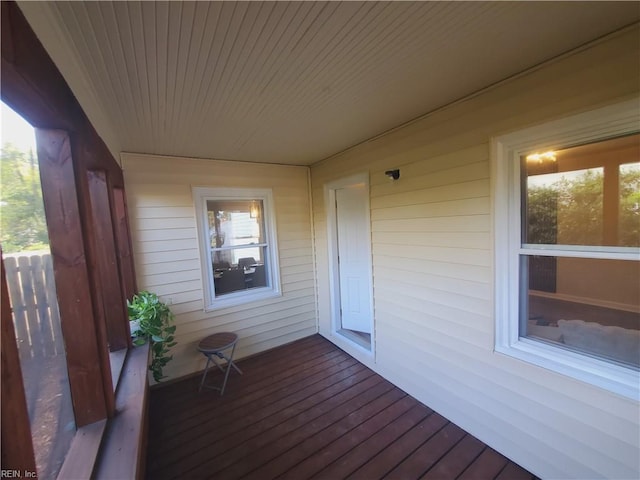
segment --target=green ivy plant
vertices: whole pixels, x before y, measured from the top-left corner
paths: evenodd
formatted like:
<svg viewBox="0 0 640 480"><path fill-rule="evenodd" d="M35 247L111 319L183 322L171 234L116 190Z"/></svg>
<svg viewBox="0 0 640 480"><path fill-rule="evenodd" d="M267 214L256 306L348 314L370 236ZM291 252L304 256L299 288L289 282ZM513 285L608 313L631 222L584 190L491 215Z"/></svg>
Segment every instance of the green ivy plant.
<svg viewBox="0 0 640 480"><path fill-rule="evenodd" d="M174 338L176 326L172 325L173 315L168 306L158 298L157 294L146 291L141 291L133 296L132 300L127 300L129 318L132 328L133 343L138 346L145 344L148 339L151 343L152 360L149 368L155 381L159 382L166 377L163 373L163 369L174 356L168 354L170 348L176 345ZM133 327L137 324L137 328Z"/></svg>

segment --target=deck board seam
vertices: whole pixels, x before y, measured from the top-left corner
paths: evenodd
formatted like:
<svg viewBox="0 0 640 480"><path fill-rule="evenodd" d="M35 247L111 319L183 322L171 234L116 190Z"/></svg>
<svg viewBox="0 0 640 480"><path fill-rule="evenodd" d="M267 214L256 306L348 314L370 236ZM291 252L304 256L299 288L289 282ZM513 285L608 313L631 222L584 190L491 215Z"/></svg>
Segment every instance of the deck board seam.
<svg viewBox="0 0 640 480"><path fill-rule="evenodd" d="M250 473L260 470L261 467L268 463L272 462L276 459L285 455L295 448L314 438L319 436L323 433L328 431L337 424L341 424L344 419L353 415L357 412L363 409L390 392L394 391L395 387L392 384L384 385L384 381L368 389L370 391L382 383L386 389L378 393L376 396L352 411L335 420L320 430L307 437L298 444L293 446L277 455L248 474L243 476L249 476ZM283 472L277 476L285 474Z"/></svg>
<svg viewBox="0 0 640 480"><path fill-rule="evenodd" d="M269 397L271 394L268 389L256 390L241 390L240 392L247 403ZM209 398L216 400L220 398L209 392L206 392L200 396L202 402L196 406L200 407L188 413L188 417L200 417L202 414L201 410L204 411L208 410L210 404L206 403L204 399ZM243 404L227 402L217 406L217 408L231 408L231 411L242 408ZM333 366L336 366L346 362L350 363L343 368L348 368L356 363L351 358L346 358ZM181 416L182 421L174 421L164 425L167 427L182 424L184 420ZM232 395L239 392L232 392L232 386L231 383L228 394ZM253 395L258 395L261 393L264 395L248 400L248 398ZM323 369L323 370L314 374L320 374L329 369ZM315 366L315 368L319 368L322 364L327 362L323 362ZM284 383L281 387L289 387L289 384ZM300 371L297 375L304 375L304 371ZM282 380L283 383L291 377L288 377ZM327 377L332 374L327 373ZM293 379L291 384L295 383ZM342 371L343 369L338 370Z"/></svg>
<svg viewBox="0 0 640 480"><path fill-rule="evenodd" d="M334 374L323 378L312 384L310 384L283 397L278 398L268 404L261 406L261 410L264 410L271 406L290 398L306 389L333 377L336 375ZM270 413L270 415L275 415L284 410L292 408L295 405L317 394L317 392L308 392L310 393L291 404L284 404L280 409ZM196 430L195 427L185 430L179 430L173 434L175 435L186 435ZM328 388L341 382L346 381L354 375L352 374L345 378L336 380L336 381L325 386L324 389ZM218 429L237 422L238 421L228 417L226 422L221 425L218 425ZM264 420L264 417L257 419L253 424L247 424L236 427L243 429L249 428L256 423ZM357 365L358 364L353 364L345 368L339 371L341 372L347 370ZM251 404L249 404L244 407L251 409ZM228 414L235 412L237 410L231 410ZM360 369L358 372L354 372L354 374L364 370Z"/></svg>
<svg viewBox="0 0 640 480"><path fill-rule="evenodd" d="M279 424L269 427L269 430L272 430L296 417L297 417L314 408L316 408L323 403L327 402L331 400L331 398L322 401L318 404L314 404L296 413L294 416L283 419ZM345 391L355 387L366 380L375 376L375 374L365 367L360 371L367 373L367 376L356 383L352 385L345 385L341 391L336 393L341 393ZM215 458L223 454L227 451L232 448L236 448L241 445L264 433L259 432L254 435L246 439L239 444L234 446L230 446L227 450L223 451L217 453ZM200 450L202 450L206 448L210 448L212 444L210 444L202 447ZM311 397L311 395L295 403L299 403ZM195 466L187 471L191 471L199 467ZM292 406L291 404L286 408L291 408ZM344 402L350 401L348 398ZM303 425L297 428L305 427ZM188 455L192 456L193 452ZM341 381L345 381L348 379L344 379Z"/></svg>
<svg viewBox="0 0 640 480"><path fill-rule="evenodd" d="M153 480L193 478L264 480L277 477L283 480L335 480L341 478L369 480L376 478L429 478L447 474L459 480L479 477L498 480L512 476L529 479L532 475L388 381L319 335L314 336L238 361L245 374L231 379L223 397L212 393L197 394L199 378L195 376L151 391L149 442L146 477Z"/></svg>

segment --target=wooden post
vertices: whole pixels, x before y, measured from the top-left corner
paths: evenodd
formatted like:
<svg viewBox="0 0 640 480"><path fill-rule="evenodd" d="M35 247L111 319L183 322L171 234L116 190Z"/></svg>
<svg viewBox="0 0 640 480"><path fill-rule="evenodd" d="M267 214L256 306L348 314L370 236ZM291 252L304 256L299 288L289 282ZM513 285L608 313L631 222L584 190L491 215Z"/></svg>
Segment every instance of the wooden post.
<svg viewBox="0 0 640 480"><path fill-rule="evenodd" d="M104 316L109 345L109 349L113 351L128 347L129 339L128 318L122 294L112 219L107 179L104 171L88 171L87 176L93 234L97 271L100 276L100 288L97 294L101 296L104 310Z"/></svg>
<svg viewBox="0 0 640 480"><path fill-rule="evenodd" d="M76 184L69 136L65 131L36 129L36 133L43 197L54 265L55 281L57 287L62 330L65 338L69 379L77 427L81 427L111 415L115 407L114 392L106 389L103 373L108 373L110 382L110 370L108 352L99 325L95 325L90 284L79 211Z"/></svg>
<svg viewBox="0 0 640 480"><path fill-rule="evenodd" d="M120 273L123 295L127 299L131 299L137 290L135 277L134 264L129 227L125 193L123 188L113 188L113 210L115 234L120 269Z"/></svg>

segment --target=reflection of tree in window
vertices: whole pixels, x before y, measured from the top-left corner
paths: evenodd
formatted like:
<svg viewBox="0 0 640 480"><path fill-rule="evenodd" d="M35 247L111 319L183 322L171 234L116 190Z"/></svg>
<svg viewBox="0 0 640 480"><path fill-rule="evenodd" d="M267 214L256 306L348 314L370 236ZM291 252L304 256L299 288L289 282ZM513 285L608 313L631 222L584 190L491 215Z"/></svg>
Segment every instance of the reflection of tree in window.
<svg viewBox="0 0 640 480"><path fill-rule="evenodd" d="M630 162L638 158L638 134L568 148L563 150L534 153L522 157L522 247L528 250L521 258L521 285L528 293L521 315L520 333L547 341L560 342L567 348L596 355L602 358L637 366L637 337L634 332L638 330L638 262L611 258L596 258L594 252L601 256L617 247L640 247L640 162ZM580 343L587 330L594 336L588 345ZM635 357L621 344L628 340L635 349ZM582 329L579 335L564 331L570 328ZM557 327L563 329L563 337L559 340Z"/></svg>
<svg viewBox="0 0 640 480"><path fill-rule="evenodd" d="M621 165L619 168L619 181L620 197L619 220L618 230L619 242L621 246L640 246L640 162Z"/></svg>
<svg viewBox="0 0 640 480"><path fill-rule="evenodd" d="M603 168L597 168L571 172L573 175L563 176L561 180L555 184L558 194L558 236L557 243L571 245L601 245L603 241Z"/></svg>
<svg viewBox="0 0 640 480"><path fill-rule="evenodd" d="M527 216L528 220L527 243L542 244L557 244L557 214L558 190L550 186L529 187L528 194Z"/></svg>
<svg viewBox="0 0 640 480"><path fill-rule="evenodd" d="M542 244L591 245L601 245L603 230L603 168L557 173L529 177L530 181L527 194L527 243Z"/></svg>
<svg viewBox="0 0 640 480"><path fill-rule="evenodd" d="M640 162L629 163L629 159L633 157L633 141L637 142L638 135L634 135L561 150L553 153L553 159L548 158L531 162L530 157L523 160L526 171L526 192L523 198L523 218L526 224L523 243L533 244L611 246L640 246Z"/></svg>

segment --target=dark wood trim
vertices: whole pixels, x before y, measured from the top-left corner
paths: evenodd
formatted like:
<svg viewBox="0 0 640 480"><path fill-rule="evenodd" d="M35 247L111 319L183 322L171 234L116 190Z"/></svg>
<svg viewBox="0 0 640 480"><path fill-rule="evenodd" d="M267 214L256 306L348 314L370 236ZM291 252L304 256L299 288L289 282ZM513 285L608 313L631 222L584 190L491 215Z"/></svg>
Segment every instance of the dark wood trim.
<svg viewBox="0 0 640 480"><path fill-rule="evenodd" d="M135 274L124 192L124 179L121 168L87 118L71 90L37 38L16 3L11 1L1 1L2 69L0 93L3 101L23 116L39 133L40 166L63 332L67 353L69 379L78 429L74 442L78 446L62 469L68 472L94 472L95 450L106 431L106 419L113 416L114 424L109 426L111 446L118 444L118 437L129 435L119 426L135 417L142 433L146 427L146 395L136 395L127 401L126 414L116 410L116 396L110 369L108 343L117 348L129 346L128 321L121 294L135 291ZM142 368L144 375L135 369L127 369L128 359L119 381L122 386L135 380L146 383L146 362ZM136 446L129 446L136 451L136 459L144 457L145 440L138 435ZM108 319L113 309L118 310L113 324L104 320L105 309L109 310ZM103 461L118 461L117 456L110 460L111 455L99 453ZM13 363L7 366L15 376L20 364ZM109 252L105 251L102 240L110 237ZM103 172L96 177L89 172L94 170ZM88 441L92 448L79 448ZM121 193L114 194L113 189L120 189Z"/></svg>
<svg viewBox="0 0 640 480"><path fill-rule="evenodd" d="M137 291L132 243L130 233L126 196L124 188L120 187L112 188L113 221L118 255L122 292L123 298L130 300Z"/></svg>
<svg viewBox="0 0 640 480"><path fill-rule="evenodd" d="M11 1L1 1L2 40L1 91L3 101L17 111L34 127L60 129L74 131L74 119L85 116L64 79L51 60L30 27L16 3Z"/></svg>
<svg viewBox="0 0 640 480"><path fill-rule="evenodd" d="M90 202L90 208L92 220L92 234L96 256L96 274L99 278L94 281L95 285L101 283L97 293L102 297L103 310L100 316L104 318L110 352L127 348L130 342L129 337L128 318L122 293L117 253L112 220L109 190L106 172L99 170L89 170L87 174L87 179Z"/></svg>
<svg viewBox="0 0 640 480"><path fill-rule="evenodd" d="M146 455L148 428L148 398L149 390L147 377L150 346L146 344L142 346L126 350L126 358L117 386L116 405L118 413L110 419L105 419L78 429L58 477L62 479L102 478L107 479L143 479L146 468Z"/></svg>
<svg viewBox="0 0 640 480"><path fill-rule="evenodd" d="M13 324L9 297L1 249L0 251L1 317L0 349L1 365L0 375L1 379L1 463L3 471L18 471L23 475L27 472L36 472L36 467L31 433L19 356Z"/></svg>
<svg viewBox="0 0 640 480"><path fill-rule="evenodd" d="M64 131L36 129L36 136L44 205L49 233L51 253L53 260L62 330L65 341L69 379L77 426L81 427L107 417L110 409L108 397L114 394L106 389L103 379L105 370L110 384L111 379L108 354L103 329L98 323L93 321L94 315L88 268L84 250L83 233L80 219L69 135Z"/></svg>
<svg viewBox="0 0 640 480"><path fill-rule="evenodd" d="M98 457L102 440L108 421L104 419L79 428L76 432L57 478L62 479L87 479L92 478L93 471Z"/></svg>
<svg viewBox="0 0 640 480"><path fill-rule="evenodd" d="M117 386L121 374L127 357L128 349L122 349L120 350L114 351L109 354L111 366L112 385Z"/></svg>
<svg viewBox="0 0 640 480"><path fill-rule="evenodd" d="M118 414L109 421L104 437L98 463L92 478L99 479L136 479L143 478L146 460L146 432L148 384L147 378L149 353L149 344L130 349L126 361L117 391L116 404Z"/></svg>

